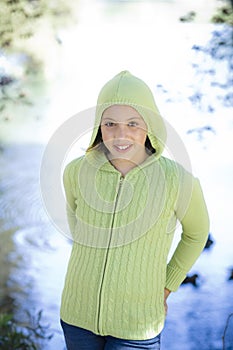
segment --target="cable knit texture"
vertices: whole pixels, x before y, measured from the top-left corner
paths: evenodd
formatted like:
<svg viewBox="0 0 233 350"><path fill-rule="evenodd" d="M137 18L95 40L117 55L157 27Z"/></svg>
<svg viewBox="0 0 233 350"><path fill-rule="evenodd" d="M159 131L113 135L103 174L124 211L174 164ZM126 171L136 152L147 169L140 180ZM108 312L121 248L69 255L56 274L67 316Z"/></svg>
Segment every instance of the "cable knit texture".
<svg viewBox="0 0 233 350"><path fill-rule="evenodd" d="M150 120L152 113L162 126L161 117L146 87L137 80L141 94L135 93L137 100L145 94L146 98L139 103L150 109L151 113L141 113L148 126L148 135L155 135L149 138L156 151L141 164L128 172L124 178L110 163L103 152L94 149L88 152L82 157L71 162L66 168L64 174L64 184L67 202L67 213L70 229L74 240L62 297L61 312L62 321L90 330L97 334L129 339L149 339L159 334L163 328L165 319L164 302L164 287L175 292L200 254L206 242L209 226L208 214L199 181L174 161L161 156L165 139L165 129L161 126L160 130L163 136L160 140L153 131L153 122ZM136 79L127 72L123 72L112 80L100 94L96 117L96 126L100 121L100 116L106 107L121 100L120 96L130 92L125 88ZM181 239L170 261L166 262L178 221L182 230ZM91 143L95 138L97 131L94 130ZM132 97L130 104L136 104Z"/></svg>

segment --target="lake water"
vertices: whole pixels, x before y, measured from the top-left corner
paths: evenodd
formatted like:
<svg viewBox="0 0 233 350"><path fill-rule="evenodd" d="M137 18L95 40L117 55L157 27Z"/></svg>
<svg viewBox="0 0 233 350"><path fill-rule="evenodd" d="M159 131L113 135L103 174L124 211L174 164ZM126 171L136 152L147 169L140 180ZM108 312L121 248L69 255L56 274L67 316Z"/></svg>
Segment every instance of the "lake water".
<svg viewBox="0 0 233 350"><path fill-rule="evenodd" d="M15 248L7 258L11 269L8 285L9 294L14 298L18 317L23 317L23 309L29 308L36 312L43 308L43 323L49 323L55 337L43 348L50 350L64 350L64 343L59 324L59 305L71 244L49 221L42 204L39 179L41 160L48 140L63 122L78 112L94 106L99 89L110 78L121 70L128 69L143 79L151 86L162 114L173 126L184 142L191 159L194 174L200 178L210 215L214 243L209 250L205 250L189 274L199 273L199 286L185 285L169 297L169 310L162 341L162 350L223 350L222 338L228 317L233 311L233 282L228 280L233 263L233 238L231 225L233 188L232 183L233 173L232 140L233 118L232 100L224 98L232 93L229 81L233 67L231 46L224 45L222 60L213 53L214 40L218 37L215 33L228 36L228 29L223 26L209 24L207 20L211 9L210 2L197 1L195 5L180 1L133 2L125 1L80 1L77 26L57 33L62 44L57 50L57 61L54 68L53 44L48 49L46 63L48 87L46 93L49 103L40 107L40 98L35 106L43 115L42 120L28 119L26 123L14 128L14 122L2 125L5 133L0 162L1 175L0 222L2 232L12 232L12 238ZM225 350L233 349L233 321L231 317L225 336ZM197 11L197 21L189 23L181 23L176 19L193 9ZM79 141L75 148L76 155L82 154L86 142L85 138Z"/></svg>

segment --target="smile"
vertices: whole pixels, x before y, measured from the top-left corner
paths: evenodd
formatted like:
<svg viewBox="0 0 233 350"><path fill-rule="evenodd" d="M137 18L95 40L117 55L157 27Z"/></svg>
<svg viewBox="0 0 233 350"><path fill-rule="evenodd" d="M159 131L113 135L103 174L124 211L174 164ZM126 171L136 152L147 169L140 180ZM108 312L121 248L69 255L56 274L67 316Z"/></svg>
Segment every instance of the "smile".
<svg viewBox="0 0 233 350"><path fill-rule="evenodd" d="M131 145L114 145L114 148L118 151L126 151L133 145L129 144Z"/></svg>

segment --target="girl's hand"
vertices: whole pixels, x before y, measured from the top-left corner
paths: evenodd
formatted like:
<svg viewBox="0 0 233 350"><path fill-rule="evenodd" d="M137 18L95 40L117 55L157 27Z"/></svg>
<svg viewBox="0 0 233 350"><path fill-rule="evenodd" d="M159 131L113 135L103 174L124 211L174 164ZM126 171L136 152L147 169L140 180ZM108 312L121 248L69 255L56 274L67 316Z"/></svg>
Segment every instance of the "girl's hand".
<svg viewBox="0 0 233 350"><path fill-rule="evenodd" d="M167 303L167 299L168 297L171 292L171 291L166 288L164 290L164 301L165 315L167 315L168 307Z"/></svg>

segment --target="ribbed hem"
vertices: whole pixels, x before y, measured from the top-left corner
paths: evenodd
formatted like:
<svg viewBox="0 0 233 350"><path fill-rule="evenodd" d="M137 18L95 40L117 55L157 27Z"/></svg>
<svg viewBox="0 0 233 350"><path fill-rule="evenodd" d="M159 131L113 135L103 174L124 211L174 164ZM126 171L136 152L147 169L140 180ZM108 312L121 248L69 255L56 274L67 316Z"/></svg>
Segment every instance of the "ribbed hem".
<svg viewBox="0 0 233 350"><path fill-rule="evenodd" d="M178 289L181 283L182 283L186 276L186 272L183 270L178 269L169 265L167 265L166 284L166 288L171 291L174 292Z"/></svg>

